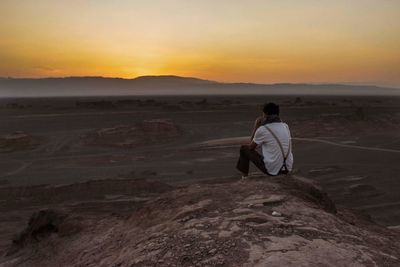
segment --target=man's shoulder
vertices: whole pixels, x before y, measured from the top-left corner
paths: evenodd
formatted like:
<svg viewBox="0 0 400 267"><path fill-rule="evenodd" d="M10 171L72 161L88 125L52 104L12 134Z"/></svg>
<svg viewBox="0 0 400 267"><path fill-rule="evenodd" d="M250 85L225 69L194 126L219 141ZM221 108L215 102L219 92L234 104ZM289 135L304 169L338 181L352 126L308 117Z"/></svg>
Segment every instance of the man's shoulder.
<svg viewBox="0 0 400 267"><path fill-rule="evenodd" d="M289 129L289 125L284 122L276 122L272 123L266 124L260 126L257 130L258 131L261 133L266 133L268 134L270 132L266 129L267 127L271 130L275 130L273 129L279 130L283 128L285 128Z"/></svg>
<svg viewBox="0 0 400 267"><path fill-rule="evenodd" d="M290 127L284 122L273 122L275 123L270 123L263 126L266 126L270 128L277 128L286 127Z"/></svg>
<svg viewBox="0 0 400 267"><path fill-rule="evenodd" d="M284 122L280 122L276 124L278 127L284 127L289 128L288 124Z"/></svg>
<svg viewBox="0 0 400 267"><path fill-rule="evenodd" d="M262 125L258 127L255 133L257 135L264 135L268 132L265 125Z"/></svg>
<svg viewBox="0 0 400 267"><path fill-rule="evenodd" d="M278 123L274 123L268 124L268 127L276 134L278 134L290 131L289 126L284 122L276 122Z"/></svg>
<svg viewBox="0 0 400 267"><path fill-rule="evenodd" d="M285 127L289 128L289 125L287 123L283 122L282 123Z"/></svg>

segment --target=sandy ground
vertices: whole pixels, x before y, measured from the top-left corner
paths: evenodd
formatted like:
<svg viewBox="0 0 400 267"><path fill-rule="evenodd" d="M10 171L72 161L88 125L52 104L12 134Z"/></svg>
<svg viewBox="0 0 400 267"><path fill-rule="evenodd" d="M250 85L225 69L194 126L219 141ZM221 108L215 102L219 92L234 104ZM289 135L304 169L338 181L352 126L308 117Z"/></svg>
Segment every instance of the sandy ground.
<svg viewBox="0 0 400 267"><path fill-rule="evenodd" d="M36 205L10 206L5 204L10 198L23 199L26 193L43 184L62 185L92 180L121 178L144 179L176 185L188 184L215 177L236 177L235 167L239 146L250 132L254 119L260 115L260 104L266 101L277 101L281 106L281 118L291 126L295 159L295 173L312 179L320 183L338 205L359 209L371 215L379 223L389 226L400 226L400 196L398 192L400 185L400 102L400 98L370 97L223 96L203 97L186 97L73 98L59 99L2 99L0 103L0 184L1 234L9 238L21 229L32 212L38 209ZM21 189L11 196L3 192L9 192L11 187ZM155 125L154 121L168 122L173 126ZM101 136L94 140L86 141L94 135ZM18 135L24 135L24 140L19 140ZM126 129L121 134L117 129ZM120 145L114 145L109 142L115 142Z"/></svg>

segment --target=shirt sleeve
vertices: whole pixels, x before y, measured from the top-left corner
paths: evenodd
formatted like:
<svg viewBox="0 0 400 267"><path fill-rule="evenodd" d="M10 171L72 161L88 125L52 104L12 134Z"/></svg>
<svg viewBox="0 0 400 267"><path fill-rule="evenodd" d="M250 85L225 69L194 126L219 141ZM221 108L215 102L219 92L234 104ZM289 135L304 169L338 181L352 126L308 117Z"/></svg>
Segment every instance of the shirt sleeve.
<svg viewBox="0 0 400 267"><path fill-rule="evenodd" d="M258 128L255 133L253 140L253 142L257 144L258 145L259 145L266 142L267 140L265 132L265 128L264 130L262 126Z"/></svg>
<svg viewBox="0 0 400 267"><path fill-rule="evenodd" d="M287 130L289 138L291 139L291 133L288 125L286 123L284 124Z"/></svg>

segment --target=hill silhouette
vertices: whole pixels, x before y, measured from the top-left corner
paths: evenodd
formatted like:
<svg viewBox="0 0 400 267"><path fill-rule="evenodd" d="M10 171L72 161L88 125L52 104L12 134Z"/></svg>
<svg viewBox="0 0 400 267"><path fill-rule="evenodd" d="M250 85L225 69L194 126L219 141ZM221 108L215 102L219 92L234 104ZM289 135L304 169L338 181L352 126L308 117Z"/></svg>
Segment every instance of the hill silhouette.
<svg viewBox="0 0 400 267"><path fill-rule="evenodd" d="M253 94L294 95L400 95L400 90L391 88L372 86L354 85L334 84L293 84L289 83L273 84L239 83L224 83L190 77L184 77L169 75L161 76L142 76L131 79L99 77L74 77L52 78L0 78L0 97L40 97L63 96L107 96L130 95L202 95Z"/></svg>

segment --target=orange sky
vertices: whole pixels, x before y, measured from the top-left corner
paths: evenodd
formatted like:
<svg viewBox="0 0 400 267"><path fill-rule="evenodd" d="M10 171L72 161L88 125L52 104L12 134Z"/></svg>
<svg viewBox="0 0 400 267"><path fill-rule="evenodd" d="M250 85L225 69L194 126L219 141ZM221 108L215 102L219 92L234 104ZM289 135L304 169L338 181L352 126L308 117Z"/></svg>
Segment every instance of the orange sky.
<svg viewBox="0 0 400 267"><path fill-rule="evenodd" d="M134 77L142 75L155 75L170 74L197 77L221 81L234 81L271 83L280 82L360 82L383 85L400 86L400 0L340 0L336 1L320 0L255 0L251 1L225 0L214 1L208 0L109 1L105 0L0 0L0 76L25 77L70 76L93 76Z"/></svg>

